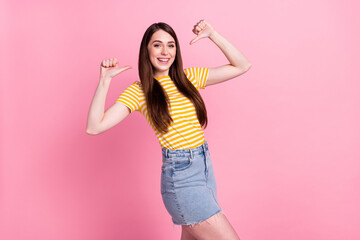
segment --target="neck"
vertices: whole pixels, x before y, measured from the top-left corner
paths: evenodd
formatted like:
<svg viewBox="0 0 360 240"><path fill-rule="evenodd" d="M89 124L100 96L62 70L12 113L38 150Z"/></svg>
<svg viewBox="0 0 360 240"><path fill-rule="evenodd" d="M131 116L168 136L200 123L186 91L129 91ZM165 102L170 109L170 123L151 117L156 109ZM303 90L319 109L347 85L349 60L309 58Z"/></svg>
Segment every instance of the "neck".
<svg viewBox="0 0 360 240"><path fill-rule="evenodd" d="M158 78L162 77L169 76L169 71L167 70L168 71L158 72L154 73L154 78Z"/></svg>

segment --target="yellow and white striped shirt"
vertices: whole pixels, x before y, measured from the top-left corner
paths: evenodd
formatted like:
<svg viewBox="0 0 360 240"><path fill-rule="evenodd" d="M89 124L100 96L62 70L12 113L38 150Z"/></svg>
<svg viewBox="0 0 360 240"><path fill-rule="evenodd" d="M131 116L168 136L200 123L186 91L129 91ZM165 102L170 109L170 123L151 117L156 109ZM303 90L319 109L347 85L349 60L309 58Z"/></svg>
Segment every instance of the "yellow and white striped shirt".
<svg viewBox="0 0 360 240"><path fill-rule="evenodd" d="M160 133L154 126L148 115L145 98L142 88L141 82L136 81L123 91L116 101L122 103L129 108L131 112L135 111L139 111L146 119L155 132L161 146L170 149L187 149L196 147L202 145L205 141L204 132L198 120L194 104L186 97L182 93L178 91L174 83L169 76L164 76L166 77L155 78L160 84L168 95L170 102L170 106L169 113L174 121L168 127L168 133ZM205 85L207 80L209 68L192 67L192 68L183 69L187 77L197 89L205 89Z"/></svg>

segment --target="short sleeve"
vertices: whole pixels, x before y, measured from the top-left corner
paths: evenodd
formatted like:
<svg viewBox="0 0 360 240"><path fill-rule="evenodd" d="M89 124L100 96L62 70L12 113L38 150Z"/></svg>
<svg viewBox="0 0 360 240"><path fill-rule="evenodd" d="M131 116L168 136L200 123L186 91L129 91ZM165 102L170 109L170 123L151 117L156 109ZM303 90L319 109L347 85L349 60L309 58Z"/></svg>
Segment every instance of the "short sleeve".
<svg viewBox="0 0 360 240"><path fill-rule="evenodd" d="M140 82L136 81L135 82L126 88L120 95L116 101L116 102L120 102L127 106L130 110L131 112L140 110L139 109L139 106L140 102L139 98L140 94L140 88L139 83Z"/></svg>
<svg viewBox="0 0 360 240"><path fill-rule="evenodd" d="M189 68L186 68L184 71L187 77L194 85L198 90L201 89L205 89L206 82L208 77L209 68L207 67L193 67Z"/></svg>

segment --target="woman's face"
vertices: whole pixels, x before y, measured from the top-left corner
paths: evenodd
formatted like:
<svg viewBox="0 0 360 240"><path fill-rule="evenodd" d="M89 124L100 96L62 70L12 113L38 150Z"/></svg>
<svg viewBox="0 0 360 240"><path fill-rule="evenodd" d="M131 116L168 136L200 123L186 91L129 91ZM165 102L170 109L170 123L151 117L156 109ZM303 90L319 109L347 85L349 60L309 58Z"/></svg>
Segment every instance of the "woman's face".
<svg viewBox="0 0 360 240"><path fill-rule="evenodd" d="M169 75L169 69L174 61L176 54L176 46L174 38L168 33L160 29L153 34L148 45L148 51L150 60L154 68L154 78L160 77L167 76Z"/></svg>

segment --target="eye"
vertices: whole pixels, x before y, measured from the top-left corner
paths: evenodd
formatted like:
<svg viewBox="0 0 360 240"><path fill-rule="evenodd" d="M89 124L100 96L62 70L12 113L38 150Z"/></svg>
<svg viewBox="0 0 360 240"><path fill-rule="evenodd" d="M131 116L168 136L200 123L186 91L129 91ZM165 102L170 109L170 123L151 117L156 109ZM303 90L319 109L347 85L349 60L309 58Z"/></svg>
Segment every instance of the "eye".
<svg viewBox="0 0 360 240"><path fill-rule="evenodd" d="M154 47L159 47L160 45L159 44L155 44Z"/></svg>
<svg viewBox="0 0 360 240"><path fill-rule="evenodd" d="M169 47L174 48L176 46L172 44L170 45L169 46Z"/></svg>

